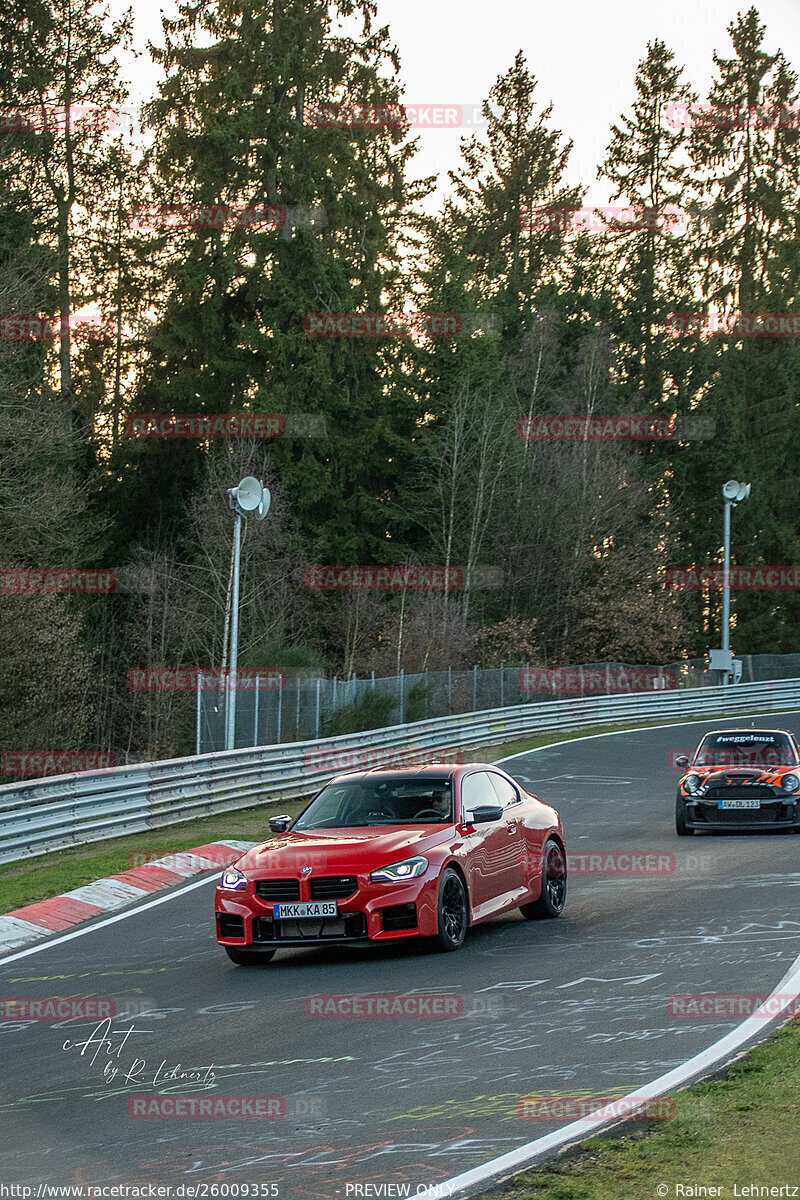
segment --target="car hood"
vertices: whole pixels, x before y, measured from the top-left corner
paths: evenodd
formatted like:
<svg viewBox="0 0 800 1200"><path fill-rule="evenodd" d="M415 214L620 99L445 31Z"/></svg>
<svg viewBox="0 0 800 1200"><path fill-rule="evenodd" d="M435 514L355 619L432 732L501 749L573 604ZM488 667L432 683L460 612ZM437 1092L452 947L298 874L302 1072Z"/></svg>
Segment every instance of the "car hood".
<svg viewBox="0 0 800 1200"><path fill-rule="evenodd" d="M727 767L711 766L693 768L686 772L683 779L693 774L698 776L704 785L713 784L717 786L724 786L728 784L741 786L756 783L770 783L781 780L785 774L800 774L800 767L772 767L768 768L752 767Z"/></svg>
<svg viewBox="0 0 800 1200"><path fill-rule="evenodd" d="M423 826L402 826L378 830L374 828L288 832L274 837L248 851L235 865L253 878L299 873L303 867L310 867L313 874L346 872L356 874L418 854L422 854L455 837L454 827L430 830Z"/></svg>

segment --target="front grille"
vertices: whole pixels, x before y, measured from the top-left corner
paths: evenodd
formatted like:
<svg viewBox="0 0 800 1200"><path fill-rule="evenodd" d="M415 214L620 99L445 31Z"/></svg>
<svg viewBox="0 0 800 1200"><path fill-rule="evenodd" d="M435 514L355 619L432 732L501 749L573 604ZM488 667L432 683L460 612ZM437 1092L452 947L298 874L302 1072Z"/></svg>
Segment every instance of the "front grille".
<svg viewBox="0 0 800 1200"><path fill-rule="evenodd" d="M705 799L716 802L721 799L748 799L757 798L764 802L776 802L776 797L772 788L768 786L732 786L719 786L710 788L704 795Z"/></svg>
<svg viewBox="0 0 800 1200"><path fill-rule="evenodd" d="M355 876L335 877L316 877L310 880L310 893L312 900L323 900L344 899L353 895L357 890L357 880Z"/></svg>
<svg viewBox="0 0 800 1200"><path fill-rule="evenodd" d="M300 885L298 879L256 880L255 887L256 895L262 900L278 902L290 902L300 899Z"/></svg>
<svg viewBox="0 0 800 1200"><path fill-rule="evenodd" d="M762 804L760 809L743 809L721 810L715 807L698 805L696 811L698 819L710 825L716 824L735 825L740 824L744 825L762 822L766 823L791 819L791 810L779 803L773 803L768 806Z"/></svg>
<svg viewBox="0 0 800 1200"><path fill-rule="evenodd" d="M381 925L384 932L394 932L415 929L417 925L416 905L412 903L402 904L403 905L389 906L381 909Z"/></svg>
<svg viewBox="0 0 800 1200"><path fill-rule="evenodd" d="M361 912L323 920L292 920L274 921L266 917L256 918L253 922L253 940L261 942L292 941L306 940L311 941L332 941L362 938L366 936L367 929L365 916Z"/></svg>
<svg viewBox="0 0 800 1200"><path fill-rule="evenodd" d="M244 921L241 915L222 913L217 913L216 916L219 936L223 938L244 938Z"/></svg>

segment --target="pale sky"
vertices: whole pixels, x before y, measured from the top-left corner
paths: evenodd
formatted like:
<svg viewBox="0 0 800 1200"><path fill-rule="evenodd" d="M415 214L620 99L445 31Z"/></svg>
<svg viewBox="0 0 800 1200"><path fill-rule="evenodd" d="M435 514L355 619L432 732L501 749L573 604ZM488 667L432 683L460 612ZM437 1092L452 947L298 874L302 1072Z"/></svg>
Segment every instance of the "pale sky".
<svg viewBox="0 0 800 1200"><path fill-rule="evenodd" d="M601 205L609 200L607 190L596 181L596 169L604 154L611 125L634 99L633 80L639 60L645 56L647 41L661 37L685 69L685 78L704 100L714 72L712 52L731 57L727 24L749 6L748 0L674 0L655 5L639 0L560 0L490 0L378 0L378 22L387 25L399 50L406 105L479 106L497 76L507 71L521 48L539 85L534 97L540 107L553 101L552 123L574 141L566 182L588 187L588 201ZM800 70L800 0L761 0L757 7L766 31L765 47L769 53L781 48L795 70ZM413 164L419 175L438 174L442 188L447 184L447 171L459 164L459 139L467 130L457 129L420 129L420 150ZM137 46L144 48L148 40L161 41L160 9L173 12L172 0L141 0L135 5ZM158 74L146 53L127 74L134 82L135 99L152 94ZM125 7L125 0L110 0L115 15Z"/></svg>

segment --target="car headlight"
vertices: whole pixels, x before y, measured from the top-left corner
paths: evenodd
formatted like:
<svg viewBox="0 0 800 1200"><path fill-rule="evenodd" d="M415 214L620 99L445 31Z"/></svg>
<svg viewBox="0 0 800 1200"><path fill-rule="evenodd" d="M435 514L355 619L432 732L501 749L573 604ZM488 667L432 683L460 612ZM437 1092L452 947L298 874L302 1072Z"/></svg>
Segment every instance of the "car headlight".
<svg viewBox="0 0 800 1200"><path fill-rule="evenodd" d="M247 878L237 867L229 866L223 871L219 886L224 889L229 890L239 890L244 888L247 883Z"/></svg>
<svg viewBox="0 0 800 1200"><path fill-rule="evenodd" d="M421 856L416 856L397 863L390 864L374 871L370 874L370 880L377 882L400 882L423 875L428 866L428 860Z"/></svg>
<svg viewBox="0 0 800 1200"><path fill-rule="evenodd" d="M782 789L787 792L796 792L800 787L800 779L797 775L789 774L783 777L781 785Z"/></svg>
<svg viewBox="0 0 800 1200"><path fill-rule="evenodd" d="M689 794L694 795L700 790L701 782L700 777L696 774L691 774L686 777L683 785L685 789Z"/></svg>

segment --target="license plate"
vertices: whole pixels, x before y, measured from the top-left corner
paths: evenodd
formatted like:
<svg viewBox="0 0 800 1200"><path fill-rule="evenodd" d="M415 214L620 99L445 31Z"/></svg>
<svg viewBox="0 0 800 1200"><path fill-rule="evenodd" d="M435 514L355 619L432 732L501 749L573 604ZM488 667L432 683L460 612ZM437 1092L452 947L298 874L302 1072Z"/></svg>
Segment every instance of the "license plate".
<svg viewBox="0 0 800 1200"><path fill-rule="evenodd" d="M308 918L324 919L338 916L338 904L334 901L325 901L323 902L277 903L273 904L273 913L274 919L294 920Z"/></svg>
<svg viewBox="0 0 800 1200"><path fill-rule="evenodd" d="M718 810L745 809L760 809L761 803L759 798L744 798L738 799L734 798L722 799L718 802Z"/></svg>

